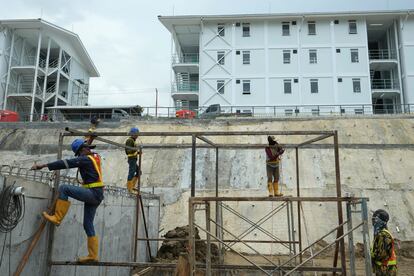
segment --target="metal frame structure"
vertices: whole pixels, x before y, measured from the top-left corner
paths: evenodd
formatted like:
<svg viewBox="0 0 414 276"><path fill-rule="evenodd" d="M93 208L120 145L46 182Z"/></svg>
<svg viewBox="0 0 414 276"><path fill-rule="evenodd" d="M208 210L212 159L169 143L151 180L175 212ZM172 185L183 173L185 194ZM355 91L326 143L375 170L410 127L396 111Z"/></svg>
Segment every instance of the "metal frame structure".
<svg viewBox="0 0 414 276"><path fill-rule="evenodd" d="M206 238L207 244L211 244L212 237L225 247L228 242L246 243L253 242L272 243L277 242L290 245L290 254L294 256L295 261L299 259L299 264L287 266L274 265L261 267L256 266L213 264L208 260L206 266L207 275L211 275L212 269L229 270L236 269L259 270L268 275L283 271L322 271L335 273L340 271L343 276L347 271L344 239L347 235L353 243L352 232L363 225L364 232L364 242L366 257L369 257L368 240L368 218L365 198L342 198L341 191L338 137L338 131L334 131L206 131L184 132L140 132L140 137L186 137L191 138L191 143L169 144L143 144L141 148L132 148L140 151L139 163L142 159L142 149L176 148L191 149L191 197L189 201L189 213L190 237L187 239L190 245L190 263L192 276L197 267L205 267L201 264L196 263L194 256L194 228L196 224L194 214L195 210L194 206L198 204L205 204L207 226L212 222L216 224L216 236L212 234L209 226L203 229L207 234ZM218 164L219 150L232 149L254 149L265 148L268 144L231 144L215 143L210 137L237 136L260 136L258 135L297 136L306 136L306 140L297 144L287 144L282 146L295 150L296 164L296 197L279 197L275 198L261 197L252 198L248 197L229 198L219 197ZM289 223L289 241L261 241L244 241L232 234L233 239L222 240L223 223L221 217L221 210L225 201L271 201L282 202L288 209L287 216ZM302 201L317 202L335 202L337 209L338 225L330 233L336 232L336 238L328 247L335 245L335 250L332 267L319 268L315 267L308 267L302 266L312 259L303 260L303 254L309 247L303 248L302 236L301 205ZM301 197L300 192L299 163L299 149L304 148L313 143L327 139L333 138L334 159L336 190L336 197ZM145 230L146 230L145 214L142 205L141 197L138 192L137 199L137 205L134 244L134 262L102 262L83 264L76 262L57 262L52 260L52 253L54 233L54 227L50 225L48 249L49 275L51 265L78 265L101 266L123 266L143 268L152 267L165 267L174 268L176 264L142 263L136 262L138 241L147 241L147 248L150 253L149 241L175 240L162 238L149 238L147 230L145 238L138 238L138 224L139 214L141 209ZM204 148L215 149L216 161L215 197L196 197L196 156L197 148ZM59 135L58 159L62 159L63 143L65 137L94 135L96 140L122 148L130 148L124 145L101 137L125 137L129 135L125 132L100 132L88 133L66 128L66 132ZM345 201L349 206L362 201L363 217L363 222L352 228L352 220L348 211L346 223L344 222L342 205ZM294 224L293 205L296 201L297 205L297 225L298 235L297 240L293 232ZM216 209L215 220L211 220L210 202L216 202ZM57 192L59 184L59 174L58 170L54 185L55 192ZM351 258L355 264L354 250L350 250ZM338 269L338 258L339 254L341 259L341 267ZM253 223L254 229L260 229L258 223ZM366 273L370 272L370 262L368 261ZM315 144L313 148L321 146L321 148L327 144ZM348 224L348 231L344 233L344 224ZM197 145L197 140L205 143ZM308 136L317 136L309 140ZM355 275L353 268L350 275Z"/></svg>

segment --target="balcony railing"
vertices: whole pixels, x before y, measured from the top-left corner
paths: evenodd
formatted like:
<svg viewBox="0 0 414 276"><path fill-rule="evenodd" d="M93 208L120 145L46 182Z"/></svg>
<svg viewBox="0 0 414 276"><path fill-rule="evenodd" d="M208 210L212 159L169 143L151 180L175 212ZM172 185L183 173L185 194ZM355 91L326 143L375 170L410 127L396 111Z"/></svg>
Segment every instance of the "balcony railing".
<svg viewBox="0 0 414 276"><path fill-rule="evenodd" d="M199 54L197 53L184 53L186 54L177 55L173 55L172 59L172 63L175 64L183 63L188 64L198 64L199 62Z"/></svg>
<svg viewBox="0 0 414 276"><path fill-rule="evenodd" d="M369 58L372 60L384 60L395 59L397 58L397 54L395 50L387 49L381 49L377 50L369 50Z"/></svg>
<svg viewBox="0 0 414 276"><path fill-rule="evenodd" d="M399 84L396 80L392 79L375 79L371 80L371 88L374 89L399 89Z"/></svg>
<svg viewBox="0 0 414 276"><path fill-rule="evenodd" d="M173 83L173 92L194 92L198 92L199 90L199 82L197 81L191 81L189 82L183 82Z"/></svg>

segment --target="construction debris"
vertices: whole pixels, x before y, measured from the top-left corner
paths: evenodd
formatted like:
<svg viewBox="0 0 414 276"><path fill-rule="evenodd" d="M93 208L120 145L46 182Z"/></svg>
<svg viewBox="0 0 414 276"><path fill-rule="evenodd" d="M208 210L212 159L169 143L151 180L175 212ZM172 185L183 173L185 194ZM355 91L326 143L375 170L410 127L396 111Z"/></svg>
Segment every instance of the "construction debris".
<svg viewBox="0 0 414 276"><path fill-rule="evenodd" d="M167 239L173 239L171 240L165 240L158 251L157 256L158 261L173 260L178 260L181 253L188 253L188 248L189 248L187 240L172 240L175 239L188 239L189 233L189 226L177 227L174 229L167 232L164 236ZM198 229L195 227L195 232L196 246L195 250L196 260L202 262L206 262L206 256L207 246L206 242L201 240ZM211 259L212 263L217 263L219 259L218 257L219 251L217 245L212 243L211 246Z"/></svg>

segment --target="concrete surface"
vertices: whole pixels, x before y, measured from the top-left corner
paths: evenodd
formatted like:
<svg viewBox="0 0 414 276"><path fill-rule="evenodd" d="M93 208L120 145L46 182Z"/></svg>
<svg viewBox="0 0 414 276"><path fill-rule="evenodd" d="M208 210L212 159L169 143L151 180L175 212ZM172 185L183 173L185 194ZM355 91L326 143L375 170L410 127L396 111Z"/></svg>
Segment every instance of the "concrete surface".
<svg viewBox="0 0 414 276"><path fill-rule="evenodd" d="M121 122L117 125L102 125L101 131L127 131L132 126L139 126L141 131L178 131L285 130L338 130L339 134L342 192L370 198L369 208L371 212L378 208L386 209L391 215L390 227L396 238L403 241L414 240L414 195L413 191L414 165L414 125L413 116L390 116L274 119L196 120L148 120ZM191 149L144 149L143 158L143 190L153 191L161 196L161 234L175 227L187 224L190 180ZM43 126L26 124L12 126L0 125L0 138L17 129L1 146L0 164L17 164L23 167L28 167L34 162L44 162L54 160L56 155L58 135L65 126L87 129L89 124L47 124ZM266 196L265 150L241 150L221 150L219 157L219 175L220 195L235 196ZM301 196L335 196L334 179L333 149L321 146L321 148L299 150ZM307 234L304 239L311 242L324 234L336 225L337 221L335 205L314 203L304 205ZM122 149L118 149L98 143L97 151L103 156L103 176L106 183L123 186L126 181L127 168L126 157ZM197 153L196 174L197 196L214 195L215 175L215 154L213 150L199 149ZM287 150L282 160L282 186L284 194L294 195L296 185L294 151ZM256 221L274 207L269 204L263 206L242 203L234 207ZM280 234L280 238L286 238L286 212L281 213L265 225L275 234ZM266 143L266 137L245 137L212 137L213 142L224 143ZM190 143L190 138L172 137L141 137L142 143ZM224 213L225 226L237 233L248 227L233 216ZM285 251L279 246L263 245L256 247L265 254ZM277 137L281 143L297 143L313 137L293 137ZM67 158L72 156L69 146L71 139L65 139L66 150L63 155ZM113 141L124 143L125 137L111 137ZM251 238L259 238L261 233L252 233ZM331 143L333 138L328 141L320 141L321 144ZM358 233L355 240L360 241ZM68 176L75 174L67 171ZM240 250L249 251L240 246Z"/></svg>
<svg viewBox="0 0 414 276"><path fill-rule="evenodd" d="M96 231L100 241L99 255L101 261L133 261L133 236L135 225L135 213L136 209L135 198L118 193L114 193L106 191L104 200L97 211L94 223ZM48 185L32 181L28 181L19 177L0 176L0 188L3 189L4 181L9 185L15 182L18 186L25 186L25 214L23 219L10 234L0 233L0 252L4 252L0 268L0 275L11 275L15 270L23 255L42 221L41 212L45 210L50 203L51 190ZM86 235L83 229L83 203L71 199L71 207L62 224L56 228L53 246L52 261L75 261L78 256L83 256L87 254ZM130 268L58 266L53 266L51 275L130 275ZM44 231L39 242L26 265L22 275L46 275L47 263L47 231ZM159 224L159 200L158 196L143 194L144 207L147 219L148 229L150 237L157 237ZM144 241L139 241L138 246L138 261L144 262L149 260ZM152 255L156 256L157 242L151 242ZM140 232L139 237L144 237L144 230L141 216L140 223Z"/></svg>

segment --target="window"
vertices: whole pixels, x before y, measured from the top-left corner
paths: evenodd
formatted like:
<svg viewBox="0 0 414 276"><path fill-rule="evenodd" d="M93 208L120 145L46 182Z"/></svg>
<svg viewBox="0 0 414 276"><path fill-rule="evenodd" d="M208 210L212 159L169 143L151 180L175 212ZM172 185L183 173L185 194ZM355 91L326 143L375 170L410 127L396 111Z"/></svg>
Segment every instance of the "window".
<svg viewBox="0 0 414 276"><path fill-rule="evenodd" d="M284 93L287 94L291 94L292 92L292 84L291 79L285 79L284 82Z"/></svg>
<svg viewBox="0 0 414 276"><path fill-rule="evenodd" d="M341 49L339 48L337 48L336 51L336 53L341 53Z"/></svg>
<svg viewBox="0 0 414 276"><path fill-rule="evenodd" d="M358 78L354 78L352 79L353 85L353 92L356 93L360 93L361 91L361 86L360 79Z"/></svg>
<svg viewBox="0 0 414 276"><path fill-rule="evenodd" d="M290 50L283 50L283 63L286 64L290 64L291 60L291 57Z"/></svg>
<svg viewBox="0 0 414 276"><path fill-rule="evenodd" d="M225 24L223 23L219 23L217 27L217 32L219 36L224 37L225 35Z"/></svg>
<svg viewBox="0 0 414 276"><path fill-rule="evenodd" d="M293 109L285 109L285 114L286 116L290 116L293 115Z"/></svg>
<svg viewBox="0 0 414 276"><path fill-rule="evenodd" d="M318 93L318 79L310 79L310 83L311 93Z"/></svg>
<svg viewBox="0 0 414 276"><path fill-rule="evenodd" d="M224 94L224 90L225 82L224 80L217 80L217 92L221 94Z"/></svg>
<svg viewBox="0 0 414 276"><path fill-rule="evenodd" d="M359 115L364 114L364 109L362 108L356 108L358 109L354 109L355 114Z"/></svg>
<svg viewBox="0 0 414 276"><path fill-rule="evenodd" d="M250 64L250 51L242 51L243 55L243 64Z"/></svg>
<svg viewBox="0 0 414 276"><path fill-rule="evenodd" d="M349 25L349 34L357 34L357 25L355 20L350 20L348 21Z"/></svg>
<svg viewBox="0 0 414 276"><path fill-rule="evenodd" d="M318 109L311 109L311 111L312 115L316 116L320 116L319 115L320 110Z"/></svg>
<svg viewBox="0 0 414 276"><path fill-rule="evenodd" d="M338 82L342 82L342 78L339 77L337 80Z"/></svg>
<svg viewBox="0 0 414 276"><path fill-rule="evenodd" d="M308 21L308 35L316 35L316 25L315 21Z"/></svg>
<svg viewBox="0 0 414 276"><path fill-rule="evenodd" d="M317 62L317 50L309 50L309 60L310 64L316 64Z"/></svg>
<svg viewBox="0 0 414 276"><path fill-rule="evenodd" d="M351 51L351 62L353 63L357 63L359 62L359 58L358 49L353 49L349 50Z"/></svg>
<svg viewBox="0 0 414 276"><path fill-rule="evenodd" d="M244 80L242 81L243 87L243 93L241 94L251 94L250 85L250 80Z"/></svg>
<svg viewBox="0 0 414 276"><path fill-rule="evenodd" d="M250 23L243 23L242 26L242 36L245 37L250 37Z"/></svg>
<svg viewBox="0 0 414 276"><path fill-rule="evenodd" d="M217 60L218 64L223 65L225 64L225 52L223 51L218 51L217 54Z"/></svg>
<svg viewBox="0 0 414 276"><path fill-rule="evenodd" d="M282 35L285 36L289 36L290 34L290 26L289 22L282 22Z"/></svg>

